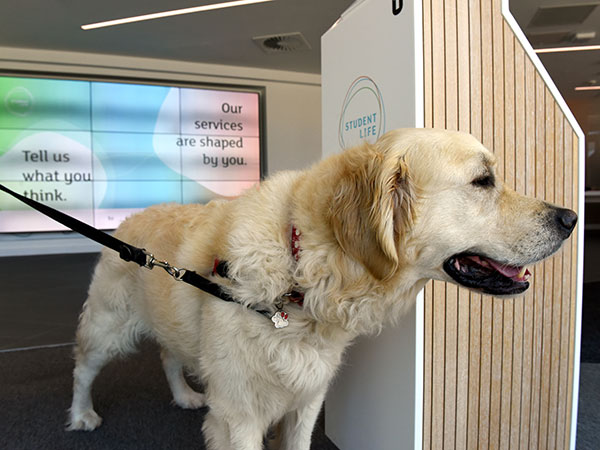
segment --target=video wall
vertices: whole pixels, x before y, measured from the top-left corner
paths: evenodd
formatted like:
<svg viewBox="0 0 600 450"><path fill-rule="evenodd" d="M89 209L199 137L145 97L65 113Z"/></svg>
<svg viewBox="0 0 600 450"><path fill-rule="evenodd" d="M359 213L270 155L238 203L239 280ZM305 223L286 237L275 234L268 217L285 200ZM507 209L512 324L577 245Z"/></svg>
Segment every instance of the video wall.
<svg viewBox="0 0 600 450"><path fill-rule="evenodd" d="M100 229L113 229L129 215L150 205L167 202L190 203L206 203L212 199L235 197L261 180L261 91L204 88L42 78L0 77L0 182L23 195L51 206ZM34 211L6 194L0 192L0 232L29 232L65 230L63 226Z"/></svg>

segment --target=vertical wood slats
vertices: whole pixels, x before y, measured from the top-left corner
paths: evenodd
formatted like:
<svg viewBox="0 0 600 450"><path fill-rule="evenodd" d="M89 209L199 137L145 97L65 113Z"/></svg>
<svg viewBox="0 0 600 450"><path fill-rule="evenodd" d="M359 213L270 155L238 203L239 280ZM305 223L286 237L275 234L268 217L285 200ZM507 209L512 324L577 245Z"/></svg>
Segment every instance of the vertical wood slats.
<svg viewBox="0 0 600 450"><path fill-rule="evenodd" d="M502 300L471 293L461 288L435 281L425 287L424 386L423 448L427 450L448 449L565 449L569 447L574 356L577 245L572 238L560 254L532 269L533 279L528 294L516 299ZM578 183L578 138L529 58L502 17L500 0L423 0L425 126L468 131L494 151L498 159L498 174L517 192L560 204L577 211Z"/></svg>

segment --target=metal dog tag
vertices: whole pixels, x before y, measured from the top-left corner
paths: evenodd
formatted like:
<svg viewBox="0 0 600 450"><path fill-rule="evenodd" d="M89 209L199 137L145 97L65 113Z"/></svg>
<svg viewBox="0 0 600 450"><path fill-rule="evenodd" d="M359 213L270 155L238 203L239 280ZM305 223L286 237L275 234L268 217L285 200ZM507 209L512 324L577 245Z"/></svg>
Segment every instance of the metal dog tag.
<svg viewBox="0 0 600 450"><path fill-rule="evenodd" d="M290 316L283 310L278 310L271 318L274 324L275 328L279 329L287 327L289 324L288 317Z"/></svg>

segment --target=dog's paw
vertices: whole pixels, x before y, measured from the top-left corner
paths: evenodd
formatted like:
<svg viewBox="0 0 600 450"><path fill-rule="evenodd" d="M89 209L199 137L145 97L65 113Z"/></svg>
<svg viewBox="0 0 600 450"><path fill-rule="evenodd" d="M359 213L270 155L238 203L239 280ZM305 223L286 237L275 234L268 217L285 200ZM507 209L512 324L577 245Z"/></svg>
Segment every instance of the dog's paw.
<svg viewBox="0 0 600 450"><path fill-rule="evenodd" d="M90 409L84 412L76 414L72 413L69 421L66 428L67 431L77 431L75 430L91 431L97 428L102 423L102 419L95 411Z"/></svg>
<svg viewBox="0 0 600 450"><path fill-rule="evenodd" d="M203 407L206 405L205 398L204 394L196 392L190 389L188 393L178 396L173 400L176 405L184 409L198 409Z"/></svg>

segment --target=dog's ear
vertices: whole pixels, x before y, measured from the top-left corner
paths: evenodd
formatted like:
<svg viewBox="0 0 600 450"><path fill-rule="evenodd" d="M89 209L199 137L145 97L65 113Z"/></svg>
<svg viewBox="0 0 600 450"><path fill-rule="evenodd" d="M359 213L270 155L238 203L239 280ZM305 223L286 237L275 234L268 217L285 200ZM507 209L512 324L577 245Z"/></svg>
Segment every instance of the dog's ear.
<svg viewBox="0 0 600 450"><path fill-rule="evenodd" d="M399 264L398 247L412 221L413 211L413 192L406 164L402 159L378 152L367 144L359 149L346 150L346 154L341 160L340 174L336 191L331 204L331 224L336 238L343 250L364 265L375 278L384 280L393 275Z"/></svg>

